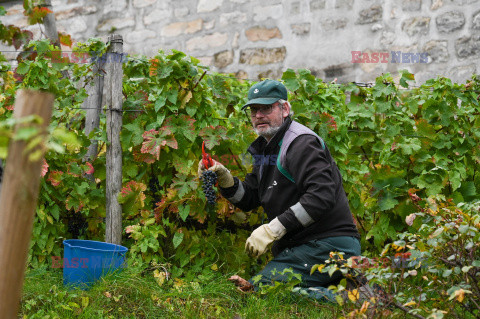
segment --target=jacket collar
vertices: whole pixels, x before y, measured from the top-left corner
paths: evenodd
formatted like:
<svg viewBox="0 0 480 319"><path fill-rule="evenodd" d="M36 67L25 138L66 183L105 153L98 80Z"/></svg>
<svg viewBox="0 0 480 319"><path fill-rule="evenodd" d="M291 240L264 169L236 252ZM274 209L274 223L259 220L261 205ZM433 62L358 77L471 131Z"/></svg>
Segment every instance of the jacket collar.
<svg viewBox="0 0 480 319"><path fill-rule="evenodd" d="M264 137L260 136L251 144L247 150L252 155L258 154L262 154L266 150L274 149L280 142L283 138L286 131L290 126L292 122L291 118L288 116L285 120L285 122L281 125L280 129L272 138L268 143Z"/></svg>

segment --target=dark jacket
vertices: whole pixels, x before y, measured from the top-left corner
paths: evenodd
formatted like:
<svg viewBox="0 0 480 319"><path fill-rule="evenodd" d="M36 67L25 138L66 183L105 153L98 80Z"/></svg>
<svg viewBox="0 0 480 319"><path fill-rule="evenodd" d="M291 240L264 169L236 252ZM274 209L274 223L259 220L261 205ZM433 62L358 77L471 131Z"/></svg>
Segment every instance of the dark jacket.
<svg viewBox="0 0 480 319"><path fill-rule="evenodd" d="M337 236L350 236L359 237L342 184L342 178L339 170L328 149L320 138L312 131L297 122L293 122L287 117L277 134L268 142L262 137L257 138L250 146L248 150L255 160L252 173L248 174L243 182L234 177L234 186L221 190L222 195L239 208L245 211L251 210L261 205L271 222L276 216L287 230L287 234L274 244L273 250L274 256L287 247L293 247L311 240ZM284 140L288 140L288 148L280 149Z"/></svg>

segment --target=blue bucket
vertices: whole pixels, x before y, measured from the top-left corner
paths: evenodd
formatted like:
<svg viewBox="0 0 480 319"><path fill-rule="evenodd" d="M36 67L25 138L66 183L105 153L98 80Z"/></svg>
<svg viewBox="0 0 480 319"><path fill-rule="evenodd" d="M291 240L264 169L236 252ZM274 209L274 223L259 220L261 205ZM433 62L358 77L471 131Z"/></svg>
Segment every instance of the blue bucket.
<svg viewBox="0 0 480 319"><path fill-rule="evenodd" d="M119 245L96 241L71 239L63 241L64 247L63 272L63 281L64 285L68 285L84 289L86 289L101 277L126 267L125 255L128 250L127 248Z"/></svg>

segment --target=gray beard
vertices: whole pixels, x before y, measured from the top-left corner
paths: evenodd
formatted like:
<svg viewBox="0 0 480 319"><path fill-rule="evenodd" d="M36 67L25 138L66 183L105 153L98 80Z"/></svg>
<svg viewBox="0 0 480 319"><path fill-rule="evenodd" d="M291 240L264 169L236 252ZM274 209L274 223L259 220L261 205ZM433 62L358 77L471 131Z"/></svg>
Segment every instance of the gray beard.
<svg viewBox="0 0 480 319"><path fill-rule="evenodd" d="M273 137L280 129L280 126L276 126L278 127L269 127L267 130L260 132L255 128L254 130L256 134L263 137L268 140L269 139Z"/></svg>

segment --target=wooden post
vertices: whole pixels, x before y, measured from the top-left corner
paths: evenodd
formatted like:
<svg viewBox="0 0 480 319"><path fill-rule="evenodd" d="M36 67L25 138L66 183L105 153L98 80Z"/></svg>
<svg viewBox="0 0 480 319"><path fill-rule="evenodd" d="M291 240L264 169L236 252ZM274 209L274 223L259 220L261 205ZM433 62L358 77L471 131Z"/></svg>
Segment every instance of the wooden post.
<svg viewBox="0 0 480 319"><path fill-rule="evenodd" d="M107 71L107 91L106 95L107 103L107 138L108 142L107 146L106 171L106 232L105 241L110 243L121 244L122 230L122 207L118 202L117 197L120 192L122 185L122 150L120 140L120 135L122 124L122 101L123 97L122 90L122 86L123 72L121 59L117 59L118 55L123 54L123 40L121 35L112 34L107 38L110 44L106 59Z"/></svg>
<svg viewBox="0 0 480 319"><path fill-rule="evenodd" d="M26 141L16 141L12 140L9 146L7 161L4 174L4 180L0 200L0 318L17 318L17 314L21 297L24 274L38 196L41 171L44 155L42 146L26 152ZM17 119L32 115L38 115L43 121L39 124L34 124L45 137L47 133L46 129L50 121L54 98L52 94L26 90L20 90L17 94L13 116ZM34 161L29 160L29 153L38 149L42 151L40 158Z"/></svg>
<svg viewBox="0 0 480 319"><path fill-rule="evenodd" d="M45 32L48 39L50 39L52 43L60 48L60 43L56 26L55 15L53 12L49 13L44 17L43 22L45 28ZM53 11L52 8L51 0L44 0L42 7L48 8L49 10Z"/></svg>
<svg viewBox="0 0 480 319"><path fill-rule="evenodd" d="M42 6L52 11L52 13L48 13L43 20L43 24L45 28L45 32L46 36L51 42L53 44L59 48L58 57L61 58L61 46L56 25L55 15L52 8L51 0L44 0ZM70 78L68 70L64 70L60 72L62 73L63 77Z"/></svg>
<svg viewBox="0 0 480 319"><path fill-rule="evenodd" d="M1 191L2 180L4 168L3 167L3 162L0 158L0 193Z"/></svg>
<svg viewBox="0 0 480 319"><path fill-rule="evenodd" d="M99 127L102 104L104 81L104 77L103 73L104 63L99 61L98 60L95 64L93 69L94 77L93 83L86 87L88 95L83 104L83 106L86 110L85 127L84 131L87 136L94 130ZM94 160L96 158L98 151L98 140L92 139L86 155L85 154L84 161Z"/></svg>

